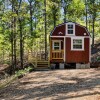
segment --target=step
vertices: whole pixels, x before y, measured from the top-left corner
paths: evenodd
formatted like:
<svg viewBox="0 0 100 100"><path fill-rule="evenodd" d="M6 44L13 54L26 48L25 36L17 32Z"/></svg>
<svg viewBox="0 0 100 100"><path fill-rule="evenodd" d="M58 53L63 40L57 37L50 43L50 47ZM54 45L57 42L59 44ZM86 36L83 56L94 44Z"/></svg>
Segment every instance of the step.
<svg viewBox="0 0 100 100"><path fill-rule="evenodd" d="M48 65L48 63L37 63L37 65Z"/></svg>
<svg viewBox="0 0 100 100"><path fill-rule="evenodd" d="M49 71L51 69L48 67L36 67L35 70L38 71Z"/></svg>
<svg viewBox="0 0 100 100"><path fill-rule="evenodd" d="M36 69L42 69L40 68L45 69L49 68L50 67L46 67L42 66L40 67L36 67Z"/></svg>
<svg viewBox="0 0 100 100"><path fill-rule="evenodd" d="M48 62L36 62L39 64L48 64Z"/></svg>
<svg viewBox="0 0 100 100"><path fill-rule="evenodd" d="M36 63L39 64L49 64L47 63Z"/></svg>
<svg viewBox="0 0 100 100"><path fill-rule="evenodd" d="M34 61L35 65L36 63L36 67L34 68L38 69L36 68L41 69L39 68L44 69L46 68L47 69L49 65L49 61L43 60L39 60L37 61L36 62Z"/></svg>
<svg viewBox="0 0 100 100"><path fill-rule="evenodd" d="M48 67L48 65L37 65L37 67L43 67L41 66L45 67Z"/></svg>
<svg viewBox="0 0 100 100"><path fill-rule="evenodd" d="M49 62L46 60L37 60L37 62Z"/></svg>
<svg viewBox="0 0 100 100"><path fill-rule="evenodd" d="M36 60L32 62L37 62L35 61L40 62L45 62L43 63L48 62L50 61L39 60Z"/></svg>

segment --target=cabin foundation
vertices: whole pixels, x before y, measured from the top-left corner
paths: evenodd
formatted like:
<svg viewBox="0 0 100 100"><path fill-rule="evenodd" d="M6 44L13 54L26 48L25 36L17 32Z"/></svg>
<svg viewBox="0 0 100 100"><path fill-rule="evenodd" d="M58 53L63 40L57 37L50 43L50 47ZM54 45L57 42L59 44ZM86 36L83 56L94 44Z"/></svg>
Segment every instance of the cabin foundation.
<svg viewBox="0 0 100 100"><path fill-rule="evenodd" d="M55 69L56 65L57 64L50 64L50 68L53 69Z"/></svg>
<svg viewBox="0 0 100 100"><path fill-rule="evenodd" d="M63 63L59 63L59 69L64 69L65 68L65 64Z"/></svg>
<svg viewBox="0 0 100 100"><path fill-rule="evenodd" d="M83 64L79 63L74 64L77 65L73 68L79 69L89 69L90 67L90 63ZM59 69L67 69L65 67L66 63L59 63L58 66L59 64ZM52 64L54 63L50 64L50 68L53 69L58 69L56 68L57 64ZM71 62L70 64L70 67L68 68L72 68L71 66Z"/></svg>
<svg viewBox="0 0 100 100"><path fill-rule="evenodd" d="M90 68L90 63L84 64L76 63L76 69L86 69Z"/></svg>

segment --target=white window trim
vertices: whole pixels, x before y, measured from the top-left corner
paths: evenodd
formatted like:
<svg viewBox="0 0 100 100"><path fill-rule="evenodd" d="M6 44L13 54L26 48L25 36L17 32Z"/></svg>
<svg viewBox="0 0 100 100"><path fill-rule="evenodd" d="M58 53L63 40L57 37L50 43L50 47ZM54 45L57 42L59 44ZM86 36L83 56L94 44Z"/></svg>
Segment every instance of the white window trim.
<svg viewBox="0 0 100 100"><path fill-rule="evenodd" d="M70 36L75 35L75 23L69 22L70 23L66 23L66 35ZM68 34L68 25L73 25L73 34Z"/></svg>
<svg viewBox="0 0 100 100"><path fill-rule="evenodd" d="M52 49L55 50L54 48L54 44L55 42L59 42L59 50L61 50L61 41L63 40L53 40L52 43L53 43L52 47L53 45Z"/></svg>
<svg viewBox="0 0 100 100"><path fill-rule="evenodd" d="M71 37L71 50L74 51L84 51L84 37ZM73 46L73 39L82 39L82 49L74 49Z"/></svg>

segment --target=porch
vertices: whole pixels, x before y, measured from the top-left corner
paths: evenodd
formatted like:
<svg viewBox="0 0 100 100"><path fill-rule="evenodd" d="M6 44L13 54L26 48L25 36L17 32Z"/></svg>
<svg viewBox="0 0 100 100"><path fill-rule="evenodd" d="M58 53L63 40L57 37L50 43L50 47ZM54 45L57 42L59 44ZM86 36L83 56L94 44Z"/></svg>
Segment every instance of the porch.
<svg viewBox="0 0 100 100"><path fill-rule="evenodd" d="M52 38L50 42L50 50L51 48L50 53L50 60L56 62L64 62L64 58L66 57L64 57L65 51L64 49L65 47L64 43L65 39L63 38Z"/></svg>
<svg viewBox="0 0 100 100"><path fill-rule="evenodd" d="M64 60L64 50L52 50L51 54L52 52L51 56L51 59L59 59Z"/></svg>

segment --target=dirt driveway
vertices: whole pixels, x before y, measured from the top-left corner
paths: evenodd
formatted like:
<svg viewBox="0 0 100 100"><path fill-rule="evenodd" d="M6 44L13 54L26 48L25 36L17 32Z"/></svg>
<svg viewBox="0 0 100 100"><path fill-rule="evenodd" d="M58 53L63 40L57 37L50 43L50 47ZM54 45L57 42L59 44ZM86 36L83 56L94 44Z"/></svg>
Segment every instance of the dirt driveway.
<svg viewBox="0 0 100 100"><path fill-rule="evenodd" d="M100 100L100 70L92 69L74 69L72 70L62 70L44 71L37 71L29 73L21 79L17 80L14 82L8 87L2 90L0 90L0 100Z"/></svg>

